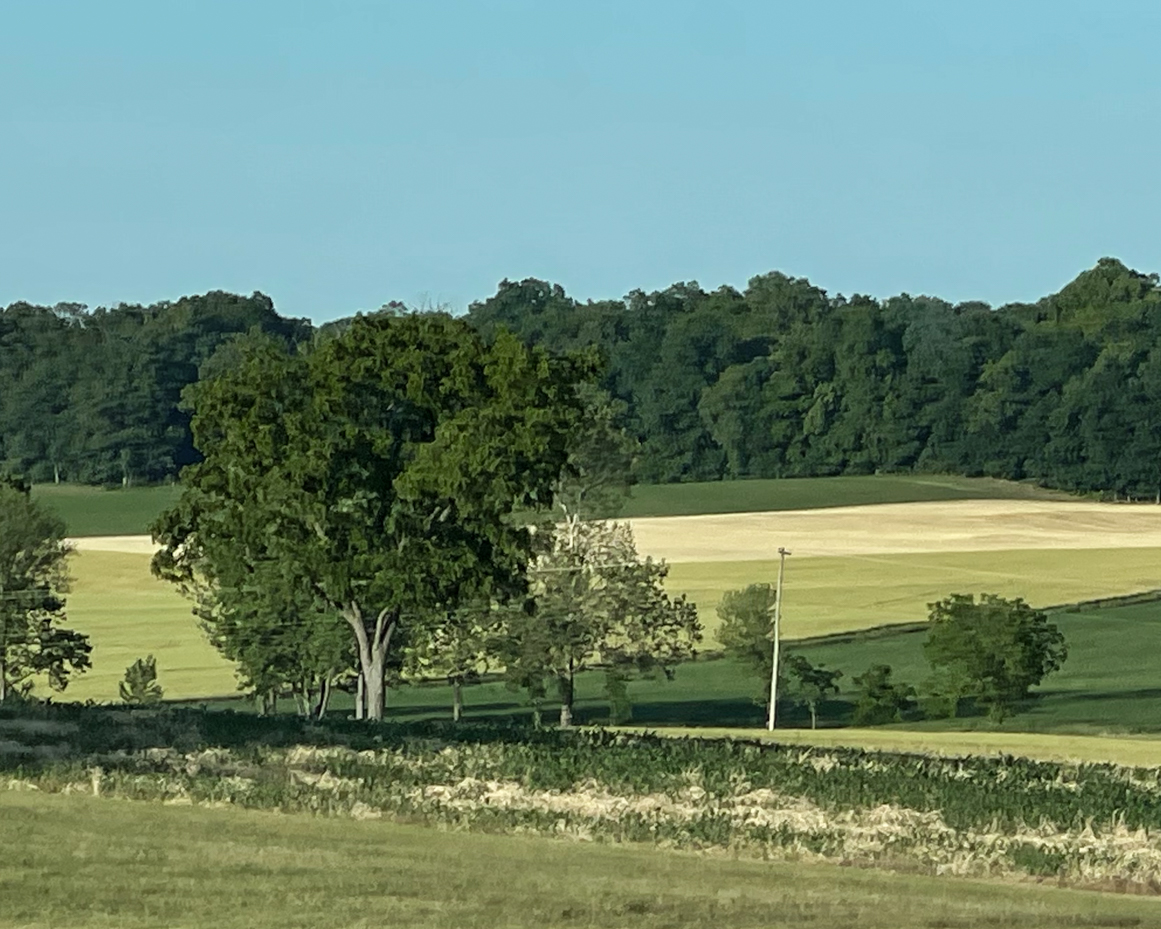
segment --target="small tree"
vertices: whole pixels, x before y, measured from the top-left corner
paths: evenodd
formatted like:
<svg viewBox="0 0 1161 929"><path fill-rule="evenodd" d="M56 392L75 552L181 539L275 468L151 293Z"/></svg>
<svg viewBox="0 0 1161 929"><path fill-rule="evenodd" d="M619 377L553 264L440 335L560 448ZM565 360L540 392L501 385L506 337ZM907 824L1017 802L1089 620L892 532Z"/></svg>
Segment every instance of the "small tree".
<svg viewBox="0 0 1161 929"><path fill-rule="evenodd" d="M65 527L62 521L31 500L29 488L20 481L0 480L0 703L12 692L28 693L37 674L45 674L53 690L65 690L71 674L89 669L91 646L84 635L57 625L66 617L64 595L70 586L66 560L71 550L64 538Z"/></svg>
<svg viewBox="0 0 1161 929"><path fill-rule="evenodd" d="M452 687L452 717L455 722L461 721L463 709L463 687L477 682L492 662L496 635L507 610L489 600L478 598L456 608L436 611L412 623L410 639L404 649L405 676L416 679L445 678Z"/></svg>
<svg viewBox="0 0 1161 929"><path fill-rule="evenodd" d="M942 694L953 716L963 698L973 698L995 721L1001 721L1026 699L1030 688L1040 683L1046 675L1059 669L1068 656L1064 636L1043 612L1035 610L1020 598L1011 600L992 594L982 594L977 601L974 595L955 594L930 605L930 628L923 652L936 673L931 689Z"/></svg>
<svg viewBox="0 0 1161 929"><path fill-rule="evenodd" d="M586 668L599 667L617 672L607 689L616 715L625 714L624 676L659 671L671 676L674 665L691 657L702 637L696 608L682 596L671 598L662 585L668 571L666 564L640 557L627 524L583 521L571 516L562 526L540 532L543 548L530 570L530 593L534 607L533 612L509 611L503 661L508 674L535 692L545 677L556 682L561 701L560 725L572 725L576 675Z"/></svg>
<svg viewBox="0 0 1161 929"><path fill-rule="evenodd" d="M874 664L864 674L854 677L853 681L860 693L855 707L854 720L855 725L875 725L900 721L904 712L911 706L914 696L914 689L909 685L892 683L890 679L892 672L890 666L883 664Z"/></svg>
<svg viewBox="0 0 1161 929"><path fill-rule="evenodd" d="M812 730L817 728L817 712L819 704L829 695L837 694L838 690L837 680L843 676L842 671L825 669L821 666L814 666L804 656L791 654L781 664L787 679L791 696L806 704L810 713Z"/></svg>
<svg viewBox="0 0 1161 929"><path fill-rule="evenodd" d="M756 675L769 677L773 657L773 615L776 593L775 585L757 582L742 589L729 591L724 594L717 608L721 623L716 636L727 653L749 667Z"/></svg>
<svg viewBox="0 0 1161 929"><path fill-rule="evenodd" d="M134 705L151 705L159 703L163 697L163 690L157 681L156 659L151 654L143 659L138 659L126 669L125 677L119 685L120 697L124 703Z"/></svg>

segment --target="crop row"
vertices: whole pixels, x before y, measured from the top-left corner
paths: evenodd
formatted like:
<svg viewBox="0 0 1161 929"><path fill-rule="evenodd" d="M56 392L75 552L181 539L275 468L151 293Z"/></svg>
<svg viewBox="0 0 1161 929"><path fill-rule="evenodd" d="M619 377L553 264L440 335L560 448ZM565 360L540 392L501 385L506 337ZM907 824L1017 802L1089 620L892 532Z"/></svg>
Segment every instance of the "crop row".
<svg viewBox="0 0 1161 929"><path fill-rule="evenodd" d="M181 710L137 711L55 709L35 716L0 716L0 758L10 787L93 792L132 798L368 817L393 816L466 828L547 833L613 841L647 841L686 847L747 849L760 854L809 856L846 861L909 860L940 872L1054 874L1080 881L1122 880L1145 884L1161 883L1161 771L1098 765L1066 765L1011 758L943 758L694 739L679 740L599 731L540 731L494 726L428 724L373 727L342 722L324 726Z"/></svg>

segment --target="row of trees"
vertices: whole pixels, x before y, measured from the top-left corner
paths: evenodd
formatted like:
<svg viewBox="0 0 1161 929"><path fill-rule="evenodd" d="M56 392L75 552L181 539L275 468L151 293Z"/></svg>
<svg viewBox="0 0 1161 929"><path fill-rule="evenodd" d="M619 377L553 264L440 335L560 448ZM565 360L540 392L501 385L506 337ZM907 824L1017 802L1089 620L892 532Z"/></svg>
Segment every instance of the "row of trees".
<svg viewBox="0 0 1161 929"><path fill-rule="evenodd" d="M753 278L743 292L726 287L707 293L694 282L620 300L582 303L568 297L561 288L541 281L503 282L495 296L472 306L469 317L484 333L509 328L530 343L558 351L596 343L608 361L603 385L625 405L627 426L642 442L638 476L648 482L921 470L1035 480L1060 488L1161 497L1161 292L1156 274L1143 275L1105 258L1057 293L1034 304L1011 304L995 310L980 302L954 305L933 297L832 297L807 281L772 273Z"/></svg>
<svg viewBox="0 0 1161 929"><path fill-rule="evenodd" d="M986 712L993 720L1002 721L1028 699L1031 688L1062 666L1069 653L1062 633L1045 615L1018 598L1012 600L991 594L975 595L955 594L929 605L929 627L923 650L932 672L918 687L893 681L891 667L879 663L852 679L859 696L853 717L856 724L876 724L898 721L903 712L914 706L917 696L924 715L939 718L955 717L970 709ZM738 659L758 677L768 682L774 651L771 635L774 592L769 584L757 584L725 594L718 608L722 623L718 636L727 653ZM838 693L842 671L814 665L801 654L789 654L780 664L781 694L808 707L814 728L821 702Z"/></svg>
<svg viewBox="0 0 1161 929"><path fill-rule="evenodd" d="M588 521L623 488L627 445L612 424L611 406L589 387L596 365L587 355L553 356L502 332L487 342L467 322L442 314L383 313L355 319L303 351L257 333L234 343L232 363L189 393L194 440L205 459L184 471L182 499L154 528L163 547L154 560L155 572L184 589L217 647L239 666L244 686L263 696L292 688L304 713L323 714L332 687L357 680L359 714L381 718L387 683L398 677L446 677L458 689L488 667L500 668L538 701L553 684L561 693L561 723L570 724L575 676L589 666L604 668L614 697L630 674L667 672L692 654L701 634L694 606L662 589L666 566L639 557L626 526Z"/></svg>
<svg viewBox="0 0 1161 929"><path fill-rule="evenodd" d="M709 293L693 282L614 300L578 302L557 285L535 280L501 283L496 295L472 305L466 319L487 339L508 328L524 342L556 354L597 345L605 361L600 384L618 404L618 419L639 442L637 476L649 482L922 470L1031 479L1062 488L1161 498L1161 291L1156 274L1142 274L1104 258L1062 290L1037 302L992 308L980 303L951 304L934 297L846 298L777 272L756 276L742 292L725 286ZM127 482L170 478L200 457L181 398L183 388L233 363L233 339L255 328L287 346L327 342L352 324L344 319L315 330L305 321L281 318L267 297L212 293L147 307L125 306L92 312L71 303L50 308L16 304L0 310L0 461L37 481Z"/></svg>
<svg viewBox="0 0 1161 929"><path fill-rule="evenodd" d="M73 303L47 307L18 303L0 309L0 460L6 469L36 482L59 481L124 484L173 478L182 466L197 460L189 428L189 413L180 404L183 388L230 361L228 352L216 355L235 335L257 329L289 345L310 339L312 330L305 320L284 319L275 312L271 299L259 293L247 298L216 292L146 307L130 305L92 311Z"/></svg>

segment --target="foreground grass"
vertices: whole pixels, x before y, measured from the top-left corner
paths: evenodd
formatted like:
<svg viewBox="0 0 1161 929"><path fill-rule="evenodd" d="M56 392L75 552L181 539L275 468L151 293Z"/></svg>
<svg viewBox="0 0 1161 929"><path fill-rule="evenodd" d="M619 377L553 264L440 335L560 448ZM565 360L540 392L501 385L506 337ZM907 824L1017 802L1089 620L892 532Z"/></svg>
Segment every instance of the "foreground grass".
<svg viewBox="0 0 1161 929"><path fill-rule="evenodd" d="M882 625L926 620L929 604L954 592L990 592L1009 597L1020 597L1041 607L1161 588L1161 548L1132 549L1025 549L1021 550L799 558L788 558L785 579L783 635L792 639L839 633ZM760 582L773 583L777 578L778 562L764 561L673 563L667 583L671 591L687 594L698 607L710 648L716 646L715 634L719 621L715 610L724 592Z"/></svg>
<svg viewBox="0 0 1161 929"><path fill-rule="evenodd" d="M629 846L580 845L543 839L442 832L415 826L226 810L195 809L85 798L8 792L0 796L0 845L14 851L0 858L0 926L11 927L237 927L391 926L458 927L632 926L637 927L849 926L914 927L996 925L1027 927L1082 926L1161 926L1161 901L1039 886L1022 886L844 869L831 866L744 861Z"/></svg>
<svg viewBox="0 0 1161 929"><path fill-rule="evenodd" d="M634 486L621 515L632 518L641 517L811 509L825 507L970 499L1076 499L1068 495L1027 484L987 478L973 478L945 475L868 475L862 476L746 480Z"/></svg>
<svg viewBox="0 0 1161 929"><path fill-rule="evenodd" d="M35 499L55 511L65 521L69 536L130 535L147 533L149 526L162 511L175 503L180 493L180 486L169 485L112 489L69 484L41 484L33 487L32 494Z"/></svg>

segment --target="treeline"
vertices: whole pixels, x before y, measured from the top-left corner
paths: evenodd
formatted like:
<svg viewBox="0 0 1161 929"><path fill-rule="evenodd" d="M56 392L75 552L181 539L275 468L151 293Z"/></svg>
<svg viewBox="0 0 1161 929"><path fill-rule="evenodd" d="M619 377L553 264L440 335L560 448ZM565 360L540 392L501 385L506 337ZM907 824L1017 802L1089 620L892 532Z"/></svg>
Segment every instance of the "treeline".
<svg viewBox="0 0 1161 929"><path fill-rule="evenodd" d="M0 457L6 469L36 482L65 480L91 484L158 481L174 477L182 466L197 460L189 430L190 413L180 405L182 390L229 357L214 354L235 335L257 329L290 343L311 338L310 322L279 317L270 298L258 293L250 297L215 292L149 306L127 305L91 311L76 303L46 307L17 302L0 311Z"/></svg>
<svg viewBox="0 0 1161 929"><path fill-rule="evenodd" d="M693 282L653 293L633 292L625 300L581 303L543 281L503 282L495 296L471 307L470 319L487 332L506 325L528 341L557 351L597 343L608 363L604 386L626 404L625 425L642 440L638 477L645 482L927 471L1033 480L1064 489L1153 496L1161 493L1161 296L1157 275L1134 272L1115 259L1104 259L1059 292L1038 302L1000 307L902 295L883 301L860 296L833 296L805 281L774 272L753 278L744 292L726 287L708 293Z"/></svg>
<svg viewBox="0 0 1161 929"><path fill-rule="evenodd" d="M999 307L903 295L884 300L830 295L807 281L774 272L753 278L743 292L726 286L708 293L694 282L608 301L577 301L555 285L535 280L502 283L495 295L470 307L468 319L487 335L507 326L524 340L555 352L596 344L606 360L604 387L623 404L623 426L641 441L636 477L646 482L922 471L1028 479L1064 489L1150 497L1161 494L1161 299L1157 275L1135 272L1114 259L1103 259L1058 293L1034 303ZM230 358L214 353L234 335L255 327L289 342L305 342L319 335L305 321L280 318L268 298L213 293L148 307L128 306L90 312L71 304L50 308L16 304L0 312L0 456L8 468L37 481L127 482L169 478L197 456L179 399L183 387Z"/></svg>

